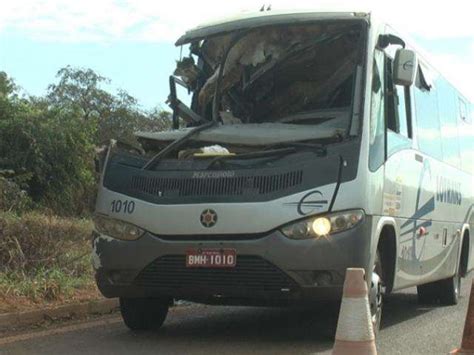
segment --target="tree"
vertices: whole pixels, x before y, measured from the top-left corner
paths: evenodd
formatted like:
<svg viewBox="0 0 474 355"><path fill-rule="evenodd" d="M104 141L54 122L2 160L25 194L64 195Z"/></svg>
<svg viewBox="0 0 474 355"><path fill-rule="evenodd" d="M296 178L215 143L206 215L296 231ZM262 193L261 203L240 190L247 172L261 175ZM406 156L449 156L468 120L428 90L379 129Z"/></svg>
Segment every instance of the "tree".
<svg viewBox="0 0 474 355"><path fill-rule="evenodd" d="M0 199L8 186L13 201L19 201L17 205L25 206L24 200L16 199L19 191L25 191L37 206L48 208L61 215L77 215L86 214L91 211L98 177L94 169L95 148L107 142L112 138L133 143L135 139L133 133L138 130L162 130L171 127L171 118L169 113L157 108L149 112L141 109L136 99L121 89L114 95L105 90L100 86L110 81L90 69L73 68L69 66L58 71L58 82L49 86L47 95L43 97L20 97L18 86L4 73L0 71L0 170L14 172L0 186Z"/></svg>
<svg viewBox="0 0 474 355"><path fill-rule="evenodd" d="M97 74L91 69L74 68L68 66L59 70L56 76L60 81L56 84L49 85L47 97L51 104L62 109L78 110L80 114L85 121L95 118L100 121L106 118L114 101L114 96L99 87L102 84L109 83L110 80Z"/></svg>
<svg viewBox="0 0 474 355"><path fill-rule="evenodd" d="M0 121L0 166L14 172L10 180L19 185L40 206L49 208L60 214L66 215L83 214L91 209L95 185L95 178L93 160L94 154L93 133L95 128L87 123L81 122L79 118L68 112L63 112L54 108L46 108L42 105L36 106L33 102L26 104L22 103L21 109L15 109L13 115Z"/></svg>
<svg viewBox="0 0 474 355"><path fill-rule="evenodd" d="M18 110L22 108L22 102L25 103L19 97L18 93L19 89L13 80L4 72L0 72L0 120L5 119L13 115ZM0 163L1 161L1 155L0 157Z"/></svg>
<svg viewBox="0 0 474 355"><path fill-rule="evenodd" d="M77 112L81 116L83 121L87 122L92 120L96 122L97 130L95 139L96 145L101 145L113 139L119 139L130 143L134 141L134 132L138 130L161 130L170 127L170 114L160 109L156 109L151 112L147 112L141 109L136 99L124 90L118 90L117 94L113 95L101 88L101 85L110 83L109 79L102 76L90 69L74 68L68 66L58 71L57 75L59 79L58 83L49 86L47 98L52 106L71 113Z"/></svg>
<svg viewBox="0 0 474 355"><path fill-rule="evenodd" d="M5 72L1 71L0 72L0 97L7 97L17 91L17 87L12 79L8 77L8 76Z"/></svg>
<svg viewBox="0 0 474 355"><path fill-rule="evenodd" d="M38 206L47 207L61 214L82 214L90 210L95 184L95 179L93 167L95 127L92 122L84 122L77 111L64 110L51 104L49 100L39 97L18 97L18 87L5 75L0 75L0 85L2 93L0 97L0 170L10 172L1 185L1 197L9 196L18 191L25 191ZM15 200L13 195L9 200Z"/></svg>

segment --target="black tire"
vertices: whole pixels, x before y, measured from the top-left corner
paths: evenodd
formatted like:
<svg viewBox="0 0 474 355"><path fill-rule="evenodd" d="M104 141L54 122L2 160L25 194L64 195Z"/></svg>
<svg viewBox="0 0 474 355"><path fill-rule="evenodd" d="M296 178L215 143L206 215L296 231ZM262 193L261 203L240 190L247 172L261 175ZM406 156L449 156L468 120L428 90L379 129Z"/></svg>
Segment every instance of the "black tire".
<svg viewBox="0 0 474 355"><path fill-rule="evenodd" d="M150 298L120 298L120 309L123 320L126 326L132 330L146 330L157 329L161 327L165 320L168 312L170 302L168 299Z"/></svg>
<svg viewBox="0 0 474 355"><path fill-rule="evenodd" d="M439 297L438 296L436 287L437 287L436 282L432 283L417 286L417 289L418 303L423 304L432 304L437 302Z"/></svg>
<svg viewBox="0 0 474 355"><path fill-rule="evenodd" d="M461 286L461 278L458 271L453 277L446 279L430 283L423 285L417 286L418 298L418 302L422 304L431 304L439 302L444 305L455 305L458 303Z"/></svg>
<svg viewBox="0 0 474 355"><path fill-rule="evenodd" d="M378 285L374 285L373 279L370 284L369 297L369 303L371 314L373 329L376 335L380 330L382 314L383 306L383 300L385 292L385 288L383 280L383 274L382 265L379 252L377 251L376 259L374 263L373 271L377 276L379 280ZM376 290L373 289L376 288Z"/></svg>
<svg viewBox="0 0 474 355"><path fill-rule="evenodd" d="M440 300L441 304L448 305L455 305L458 303L461 286L461 278L458 271L454 276L448 279L442 280L440 282Z"/></svg>

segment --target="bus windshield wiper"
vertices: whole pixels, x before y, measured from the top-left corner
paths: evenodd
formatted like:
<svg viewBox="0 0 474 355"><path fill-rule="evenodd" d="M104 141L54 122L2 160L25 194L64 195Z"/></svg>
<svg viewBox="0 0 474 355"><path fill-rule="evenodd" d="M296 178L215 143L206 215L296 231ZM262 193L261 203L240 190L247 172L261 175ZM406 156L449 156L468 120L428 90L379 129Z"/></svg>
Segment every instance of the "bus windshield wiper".
<svg viewBox="0 0 474 355"><path fill-rule="evenodd" d="M320 109L303 112L296 113L280 118L275 122L285 123L296 122L310 120L317 120L322 122L342 116L348 114L349 109L343 108L339 109Z"/></svg>
<svg viewBox="0 0 474 355"><path fill-rule="evenodd" d="M180 147L184 144L191 138L198 133L215 126L218 124L216 121L210 121L206 123L196 127L189 131L187 134L171 143L155 155L142 167L142 170L147 170L152 168L156 166L161 159L171 152Z"/></svg>
<svg viewBox="0 0 474 355"><path fill-rule="evenodd" d="M279 157L293 153L297 151L296 147L287 147L285 148L275 149L258 151L236 155L227 155L215 157L209 164L206 169L208 169L217 163L223 160L234 160L253 159L270 157L274 156Z"/></svg>
<svg viewBox="0 0 474 355"><path fill-rule="evenodd" d="M304 114L297 114L286 117L283 118L278 120L277 122L284 123L295 123L305 121L319 121L316 123L321 123L331 119L335 119L335 116L318 116L310 113L306 113Z"/></svg>
<svg viewBox="0 0 474 355"><path fill-rule="evenodd" d="M299 150L306 149L312 151L314 151L320 155L326 155L327 153L327 149L325 145L320 143L302 142L289 142L285 143L279 145L281 146L288 147L292 147Z"/></svg>
<svg viewBox="0 0 474 355"><path fill-rule="evenodd" d="M280 157L300 151L304 149L315 152L319 155L323 156L327 154L327 148L322 144L317 143L301 142L290 142L282 144L277 145L282 148L280 148L258 151L236 155L227 155L215 157L210 163L207 167L207 169L213 166L217 163L224 160L236 160L253 159L271 157Z"/></svg>

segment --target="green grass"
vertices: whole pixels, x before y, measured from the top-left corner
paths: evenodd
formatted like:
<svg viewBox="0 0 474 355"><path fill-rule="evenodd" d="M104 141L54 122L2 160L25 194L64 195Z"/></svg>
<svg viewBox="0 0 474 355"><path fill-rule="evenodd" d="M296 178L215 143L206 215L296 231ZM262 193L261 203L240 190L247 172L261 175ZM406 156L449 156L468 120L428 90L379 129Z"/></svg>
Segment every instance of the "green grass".
<svg viewBox="0 0 474 355"><path fill-rule="evenodd" d="M73 276L59 268L54 268L47 270L38 270L35 274L26 275L20 272L0 273L0 297L4 299L13 298L25 298L35 303L49 302L67 299L75 295L75 291L90 287L93 283L93 277L89 274L85 274L81 276Z"/></svg>
<svg viewBox="0 0 474 355"><path fill-rule="evenodd" d="M89 294L94 297L98 295L94 285L93 272L90 260L91 243L90 238L92 227L91 221L86 219L61 218L56 216L46 215L36 212L19 215L8 213L0 213L0 304L3 300L3 306L0 310L19 303L31 304L66 301L78 297L85 297Z"/></svg>

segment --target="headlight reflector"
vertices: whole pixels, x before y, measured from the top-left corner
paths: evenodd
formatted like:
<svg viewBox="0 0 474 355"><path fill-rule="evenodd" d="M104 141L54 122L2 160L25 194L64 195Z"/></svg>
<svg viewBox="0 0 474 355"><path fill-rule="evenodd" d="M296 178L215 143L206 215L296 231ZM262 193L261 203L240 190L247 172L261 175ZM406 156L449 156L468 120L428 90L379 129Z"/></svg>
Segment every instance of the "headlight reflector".
<svg viewBox="0 0 474 355"><path fill-rule="evenodd" d="M94 223L96 231L100 233L117 239L129 241L137 240L144 234L144 230L132 224L101 215L94 215Z"/></svg>
<svg viewBox="0 0 474 355"><path fill-rule="evenodd" d="M326 237L333 234L352 228L358 224L364 217L364 212L361 210L349 210L351 211L346 211L319 216L313 217L295 222L282 227L281 232L290 239L305 239Z"/></svg>
<svg viewBox="0 0 474 355"><path fill-rule="evenodd" d="M314 220L311 225L312 229L312 230L316 235L321 236L327 235L330 233L331 229L331 222L328 218L324 217L319 217L315 219Z"/></svg>

